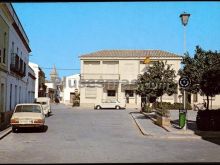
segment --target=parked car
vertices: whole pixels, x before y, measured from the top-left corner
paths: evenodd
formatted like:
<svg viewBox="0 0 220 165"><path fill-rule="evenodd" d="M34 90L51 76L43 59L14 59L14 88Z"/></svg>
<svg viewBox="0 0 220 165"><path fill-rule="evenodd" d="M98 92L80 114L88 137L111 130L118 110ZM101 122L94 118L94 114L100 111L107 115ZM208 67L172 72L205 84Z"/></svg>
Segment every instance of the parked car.
<svg viewBox="0 0 220 165"><path fill-rule="evenodd" d="M117 100L113 100L115 99L111 100L103 100L99 103L96 103L94 106L95 109L111 108L119 109L123 109L127 107L126 106L125 101L124 103L120 102Z"/></svg>
<svg viewBox="0 0 220 165"><path fill-rule="evenodd" d="M14 110L13 114L11 118L10 123L12 127L12 131L15 132L16 132L18 128L25 127L37 127L41 129L42 131L44 128L45 120L45 116L43 110L42 105L38 104L17 104Z"/></svg>
<svg viewBox="0 0 220 165"><path fill-rule="evenodd" d="M42 105L44 113L47 117L50 115L51 111L50 98L48 97L39 97L37 98L36 99L36 103L38 103Z"/></svg>

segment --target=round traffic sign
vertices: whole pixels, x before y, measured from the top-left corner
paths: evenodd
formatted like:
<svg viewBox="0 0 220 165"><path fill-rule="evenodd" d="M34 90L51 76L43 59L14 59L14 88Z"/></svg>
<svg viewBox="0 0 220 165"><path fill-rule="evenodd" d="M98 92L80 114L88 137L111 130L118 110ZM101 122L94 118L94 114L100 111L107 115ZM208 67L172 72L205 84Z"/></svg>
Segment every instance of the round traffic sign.
<svg viewBox="0 0 220 165"><path fill-rule="evenodd" d="M182 77L179 79L179 83L180 87L188 87L190 84L190 79L187 77Z"/></svg>

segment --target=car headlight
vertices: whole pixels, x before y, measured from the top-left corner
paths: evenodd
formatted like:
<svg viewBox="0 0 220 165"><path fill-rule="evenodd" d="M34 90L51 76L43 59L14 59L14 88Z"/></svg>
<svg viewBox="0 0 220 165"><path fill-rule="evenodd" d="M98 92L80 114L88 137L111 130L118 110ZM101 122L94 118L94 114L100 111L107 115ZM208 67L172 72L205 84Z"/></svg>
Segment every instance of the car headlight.
<svg viewBox="0 0 220 165"><path fill-rule="evenodd" d="M35 118L34 123L43 123L43 120L41 119L36 119Z"/></svg>

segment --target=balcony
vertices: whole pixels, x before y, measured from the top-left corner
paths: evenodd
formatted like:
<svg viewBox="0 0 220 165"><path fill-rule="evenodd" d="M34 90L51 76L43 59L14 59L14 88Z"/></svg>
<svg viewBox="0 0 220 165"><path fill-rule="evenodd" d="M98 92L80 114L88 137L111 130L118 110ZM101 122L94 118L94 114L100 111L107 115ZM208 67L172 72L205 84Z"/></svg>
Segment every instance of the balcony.
<svg viewBox="0 0 220 165"><path fill-rule="evenodd" d="M21 77L25 77L26 73L26 63L20 58L19 57L17 53L11 53L11 59L10 70Z"/></svg>
<svg viewBox="0 0 220 165"><path fill-rule="evenodd" d="M118 74L98 74L89 73L85 74L81 74L81 80L118 80L120 79L120 75Z"/></svg>

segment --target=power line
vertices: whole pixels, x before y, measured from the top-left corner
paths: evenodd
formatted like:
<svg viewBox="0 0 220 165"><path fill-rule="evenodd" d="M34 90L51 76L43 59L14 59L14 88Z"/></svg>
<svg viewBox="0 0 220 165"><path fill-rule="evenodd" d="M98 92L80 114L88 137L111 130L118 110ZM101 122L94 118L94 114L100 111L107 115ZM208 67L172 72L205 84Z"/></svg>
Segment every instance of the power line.
<svg viewBox="0 0 220 165"><path fill-rule="evenodd" d="M63 69L57 68L55 69L58 70L81 70L79 69L70 69L72 68L67 69L61 68ZM39 67L42 69L50 69L50 70L55 68L49 68Z"/></svg>
<svg viewBox="0 0 220 165"><path fill-rule="evenodd" d="M79 70L81 69L71 68L56 68L56 70ZM39 66L41 69L51 69L49 70L55 69L53 67L49 68L41 67ZM38 66L33 66L35 67L33 68L38 68Z"/></svg>

